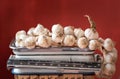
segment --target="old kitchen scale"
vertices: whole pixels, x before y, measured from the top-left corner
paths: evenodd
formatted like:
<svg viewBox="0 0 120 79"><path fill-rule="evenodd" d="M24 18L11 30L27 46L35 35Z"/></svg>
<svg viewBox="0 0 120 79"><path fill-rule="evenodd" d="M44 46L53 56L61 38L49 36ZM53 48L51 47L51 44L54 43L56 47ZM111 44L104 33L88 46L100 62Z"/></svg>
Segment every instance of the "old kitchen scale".
<svg viewBox="0 0 120 79"><path fill-rule="evenodd" d="M10 56L8 61L7 64L7 68L10 69L11 69L12 73L13 74L15 75L15 79L46 79L50 77L48 76L55 78L59 78L59 77L63 79L75 78L80 79L93 79L96 72L99 72L101 69L101 57L99 54L95 54L95 52L90 50L86 48L87 49L81 49L77 47L57 47L41 48L37 47L33 49L21 48L16 47L15 45L15 41L12 41L10 45L10 47L13 51L14 54ZM31 78L34 77L36 78Z"/></svg>

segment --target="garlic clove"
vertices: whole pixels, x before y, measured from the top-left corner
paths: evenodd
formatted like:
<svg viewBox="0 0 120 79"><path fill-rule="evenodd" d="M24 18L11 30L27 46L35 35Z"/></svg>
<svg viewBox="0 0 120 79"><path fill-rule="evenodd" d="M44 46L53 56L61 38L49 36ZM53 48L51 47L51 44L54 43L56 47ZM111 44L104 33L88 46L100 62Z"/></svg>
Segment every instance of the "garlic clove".
<svg viewBox="0 0 120 79"><path fill-rule="evenodd" d="M65 28L64 26L64 34L67 35L74 35L74 27L70 26L66 26Z"/></svg>
<svg viewBox="0 0 120 79"><path fill-rule="evenodd" d="M64 30L62 26L59 24L54 24L52 27L52 33L57 34L63 34Z"/></svg>
<svg viewBox="0 0 120 79"><path fill-rule="evenodd" d="M74 36L72 35L66 35L64 38L63 42L64 46L74 46L75 42L76 41Z"/></svg>
<svg viewBox="0 0 120 79"><path fill-rule="evenodd" d="M75 28L74 31L74 35L78 38L85 36L84 35L84 31L80 28Z"/></svg>
<svg viewBox="0 0 120 79"><path fill-rule="evenodd" d="M82 49L87 47L89 42L88 42L87 38L83 37L82 37L78 39L77 44L79 48L83 48Z"/></svg>
<svg viewBox="0 0 120 79"><path fill-rule="evenodd" d="M114 47L113 41L109 38L105 39L103 47L108 51L112 51Z"/></svg>

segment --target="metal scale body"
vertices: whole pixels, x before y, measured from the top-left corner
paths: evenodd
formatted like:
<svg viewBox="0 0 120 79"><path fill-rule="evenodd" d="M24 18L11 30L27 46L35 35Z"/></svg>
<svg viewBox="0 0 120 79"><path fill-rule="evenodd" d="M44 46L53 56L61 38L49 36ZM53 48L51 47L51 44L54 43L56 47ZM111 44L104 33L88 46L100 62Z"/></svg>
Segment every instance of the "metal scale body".
<svg viewBox="0 0 120 79"><path fill-rule="evenodd" d="M81 49L77 47L58 47L42 48L38 48L36 47L35 49L19 48L15 47L14 40L12 43L11 41L10 47L13 51L14 55L11 55L8 60L7 63L7 67L8 69L12 69L12 73L15 74L21 75L22 74L72 74L82 74L92 75L96 74L94 73L100 71L101 67L101 62L100 55L93 53L95 52L88 49Z"/></svg>

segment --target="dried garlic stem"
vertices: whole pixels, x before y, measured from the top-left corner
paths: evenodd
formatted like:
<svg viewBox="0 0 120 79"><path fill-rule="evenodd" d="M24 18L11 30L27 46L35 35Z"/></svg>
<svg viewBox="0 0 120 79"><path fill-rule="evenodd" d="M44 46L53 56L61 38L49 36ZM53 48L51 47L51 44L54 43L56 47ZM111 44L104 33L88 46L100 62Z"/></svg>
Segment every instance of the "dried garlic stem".
<svg viewBox="0 0 120 79"><path fill-rule="evenodd" d="M91 18L89 15L85 15L83 16L87 17L88 20L90 24L90 26L93 30L95 32L96 31L96 27L95 23Z"/></svg>

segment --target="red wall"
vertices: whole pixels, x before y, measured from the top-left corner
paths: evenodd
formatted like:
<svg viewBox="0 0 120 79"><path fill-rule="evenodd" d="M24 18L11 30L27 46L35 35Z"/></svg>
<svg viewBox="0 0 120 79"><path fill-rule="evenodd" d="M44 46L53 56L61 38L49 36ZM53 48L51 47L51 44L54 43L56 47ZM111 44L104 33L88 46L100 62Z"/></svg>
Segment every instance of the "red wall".
<svg viewBox="0 0 120 79"><path fill-rule="evenodd" d="M46 27L50 28L53 24L59 23L64 26L67 25L73 25L76 27L80 27L84 29L90 26L86 18L83 17L83 15L87 14L91 16L95 21L97 26L97 29L101 37L105 38L109 37L113 39L116 43L116 48L120 51L120 7L120 0L2 0L4 1L0 1L0 44L0 54L1 52L0 59L0 79L13 79L13 77L10 72L6 68L6 64L8 57L12 54L12 50L9 48L9 44L14 37L15 33L19 30L23 29L28 30L28 28L35 26L36 26L37 23L41 23L42 24ZM117 62L117 70L113 78L114 79L120 79L120 67L119 69L120 63L119 64L120 57Z"/></svg>

